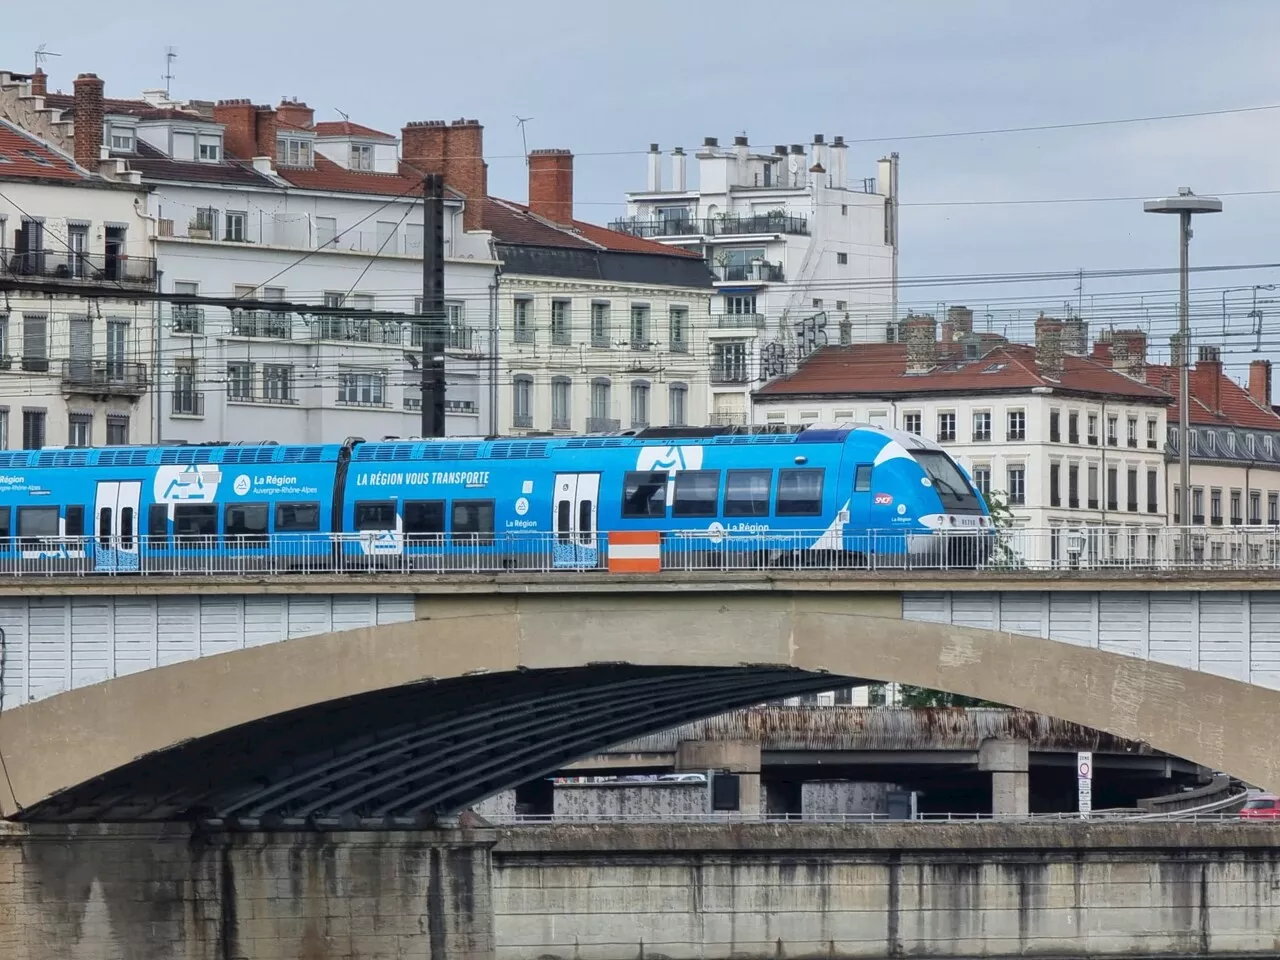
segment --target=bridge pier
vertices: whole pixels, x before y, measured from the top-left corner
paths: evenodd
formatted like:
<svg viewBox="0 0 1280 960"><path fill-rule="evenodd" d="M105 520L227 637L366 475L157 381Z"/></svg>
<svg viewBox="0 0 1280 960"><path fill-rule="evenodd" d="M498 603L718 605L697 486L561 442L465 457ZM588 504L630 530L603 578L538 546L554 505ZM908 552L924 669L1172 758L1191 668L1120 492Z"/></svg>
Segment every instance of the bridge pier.
<svg viewBox="0 0 1280 960"><path fill-rule="evenodd" d="M1026 816L1029 812L1029 743L1024 740L998 740L991 739L981 742L979 750L979 771L991 772L992 788L992 813L996 816Z"/></svg>
<svg viewBox="0 0 1280 960"><path fill-rule="evenodd" d="M490 850L497 836L490 830L202 833L182 824L142 826L5 825L0 833L0 956L17 960L61 960L68 957L163 957L167 960L273 960L279 958L395 957L416 960L492 960L494 953Z"/></svg>
<svg viewBox="0 0 1280 960"><path fill-rule="evenodd" d="M761 767L761 750L759 741L739 740L717 741L682 741L677 746L675 772L704 773L708 771L727 772L739 776L739 812L745 815L758 815L762 812L760 771Z"/></svg>

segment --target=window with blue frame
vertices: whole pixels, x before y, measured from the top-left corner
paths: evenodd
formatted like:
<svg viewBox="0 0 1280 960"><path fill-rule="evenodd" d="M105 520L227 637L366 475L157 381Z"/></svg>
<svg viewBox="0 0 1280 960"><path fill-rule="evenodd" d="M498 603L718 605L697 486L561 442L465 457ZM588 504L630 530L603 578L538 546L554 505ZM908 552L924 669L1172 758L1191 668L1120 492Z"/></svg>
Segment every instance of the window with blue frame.
<svg viewBox="0 0 1280 960"><path fill-rule="evenodd" d="M359 531L379 531L394 530L396 526L396 504L393 499L383 501L368 501L356 502L354 506L354 530Z"/></svg>
<svg viewBox="0 0 1280 960"><path fill-rule="evenodd" d="M226 505L224 509L224 540L230 545L243 547L265 545L267 541L268 507L267 503L236 503Z"/></svg>
<svg viewBox="0 0 1280 960"><path fill-rule="evenodd" d="M728 470L726 478L724 501L724 516L729 517L760 517L769 515L772 470Z"/></svg>
<svg viewBox="0 0 1280 960"><path fill-rule="evenodd" d="M666 472L651 472L639 471L626 473L624 479L624 490L622 508L622 516L626 518L666 517L666 489L668 476Z"/></svg>
<svg viewBox="0 0 1280 960"><path fill-rule="evenodd" d="M855 492L870 492L873 467L873 464L860 464L856 466L855 479Z"/></svg>
<svg viewBox="0 0 1280 960"><path fill-rule="evenodd" d="M275 533L293 533L318 532L320 528L320 504L316 502L302 502L298 503L278 503L275 508Z"/></svg>
<svg viewBox="0 0 1280 960"><path fill-rule="evenodd" d="M481 544L492 544L494 537L494 500L453 500L452 505L452 538L455 542L460 541Z"/></svg>
<svg viewBox="0 0 1280 960"><path fill-rule="evenodd" d="M404 531L407 536L422 540L437 539L442 536L445 530L445 503L442 499L431 501L405 501L403 512Z"/></svg>
<svg viewBox="0 0 1280 960"><path fill-rule="evenodd" d="M147 546L153 549L166 549L168 545L168 504L159 503L150 505L148 509L148 535Z"/></svg>
<svg viewBox="0 0 1280 960"><path fill-rule="evenodd" d="M217 534L217 506L213 504L176 504L174 508L173 524L175 540L188 546L202 546L201 538L213 539Z"/></svg>
<svg viewBox="0 0 1280 960"><path fill-rule="evenodd" d="M780 469L777 494L776 509L777 516L811 516L820 515L822 511L822 495L824 472L823 468Z"/></svg>

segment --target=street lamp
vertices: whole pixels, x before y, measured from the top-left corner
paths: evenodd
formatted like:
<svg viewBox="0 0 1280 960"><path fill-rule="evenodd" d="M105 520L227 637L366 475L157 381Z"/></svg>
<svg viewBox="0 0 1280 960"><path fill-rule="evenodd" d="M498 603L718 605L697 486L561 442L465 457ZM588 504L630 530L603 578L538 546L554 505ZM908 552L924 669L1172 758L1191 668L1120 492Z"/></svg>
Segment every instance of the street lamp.
<svg viewBox="0 0 1280 960"><path fill-rule="evenodd" d="M1183 527L1181 535L1183 561L1190 556L1189 524L1191 520L1190 508L1189 415L1189 243L1192 236L1191 221L1193 215L1221 212L1223 203L1217 198L1195 196L1188 187L1180 187L1176 196L1144 201L1144 212L1180 215L1180 291L1179 316L1179 429L1180 483L1179 504Z"/></svg>

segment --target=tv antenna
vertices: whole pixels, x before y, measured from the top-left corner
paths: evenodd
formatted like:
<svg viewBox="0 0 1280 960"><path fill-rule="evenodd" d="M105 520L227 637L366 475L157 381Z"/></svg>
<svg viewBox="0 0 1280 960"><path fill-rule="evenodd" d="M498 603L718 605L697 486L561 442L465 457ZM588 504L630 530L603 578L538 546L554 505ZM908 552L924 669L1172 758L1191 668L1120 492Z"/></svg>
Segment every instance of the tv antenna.
<svg viewBox="0 0 1280 960"><path fill-rule="evenodd" d="M162 77L165 81L165 91L166 99L170 99L170 90L171 80L175 78L172 72L172 63L177 57L176 48L172 46L167 46L165 55L166 65L166 72Z"/></svg>
<svg viewBox="0 0 1280 960"><path fill-rule="evenodd" d="M516 114L515 118L520 129L524 154L527 165L529 161L528 158L529 154L528 151L525 125L534 119L533 117L521 117Z"/></svg>
<svg viewBox="0 0 1280 960"><path fill-rule="evenodd" d="M349 122L349 115L342 110L334 107L335 112L341 116L344 122Z"/></svg>
<svg viewBox="0 0 1280 960"><path fill-rule="evenodd" d="M61 56L60 53L47 51L47 44L43 43L38 46L34 52L34 58L35 70L39 71L47 58Z"/></svg>

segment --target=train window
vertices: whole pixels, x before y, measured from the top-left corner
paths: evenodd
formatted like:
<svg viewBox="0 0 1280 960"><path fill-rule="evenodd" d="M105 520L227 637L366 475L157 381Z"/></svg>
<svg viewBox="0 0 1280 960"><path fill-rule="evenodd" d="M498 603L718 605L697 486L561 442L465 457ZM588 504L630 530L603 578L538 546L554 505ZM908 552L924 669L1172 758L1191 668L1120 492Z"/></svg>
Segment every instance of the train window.
<svg viewBox="0 0 1280 960"><path fill-rule="evenodd" d="M442 535L445 530L445 501L434 500L432 501L405 501L403 507L404 531L407 535L423 537L431 535Z"/></svg>
<svg viewBox="0 0 1280 960"><path fill-rule="evenodd" d="M134 507L126 506L120 509L120 540L122 549L129 550L133 548L135 512Z"/></svg>
<svg viewBox="0 0 1280 960"><path fill-rule="evenodd" d="M856 468L855 479L855 492L870 492L873 466L870 464L858 464Z"/></svg>
<svg viewBox="0 0 1280 960"><path fill-rule="evenodd" d="M70 505L65 508L65 515L64 534L68 537L83 537L85 533L85 507L81 505Z"/></svg>
<svg viewBox="0 0 1280 960"><path fill-rule="evenodd" d="M0 539L7 539L11 536L10 523L10 507L4 506L0 508Z"/></svg>
<svg viewBox="0 0 1280 960"><path fill-rule="evenodd" d="M593 524L593 503L588 500L582 500L579 505L579 530L580 540L584 543L590 543L592 538Z"/></svg>
<svg viewBox="0 0 1280 960"><path fill-rule="evenodd" d="M769 515L770 493L772 473L768 470L728 470L726 479L724 501L724 514L728 517L756 517Z"/></svg>
<svg viewBox="0 0 1280 960"><path fill-rule="evenodd" d="M59 508L55 506L47 507L19 507L17 513L18 536L22 545L35 545L40 538L56 538L59 534Z"/></svg>
<svg viewBox="0 0 1280 960"><path fill-rule="evenodd" d="M354 503L354 524L357 531L373 530L384 531L396 529L396 504L393 499L383 501L366 501Z"/></svg>
<svg viewBox="0 0 1280 960"><path fill-rule="evenodd" d="M820 515L822 511L822 494L824 470L820 468L802 468L779 470L776 512L778 516L807 516Z"/></svg>
<svg viewBox="0 0 1280 960"><path fill-rule="evenodd" d="M150 505L148 509L148 546L152 549L166 549L168 545L168 504L159 503Z"/></svg>
<svg viewBox="0 0 1280 960"><path fill-rule="evenodd" d="M677 473L675 478L672 514L678 517L709 517L717 515L718 509L720 472L712 470L704 471L685 471Z"/></svg>
<svg viewBox="0 0 1280 960"><path fill-rule="evenodd" d="M213 504L176 504L173 509L173 525L175 539L181 544L191 547L202 545L198 542L201 537L211 539L217 536L217 506Z"/></svg>
<svg viewBox="0 0 1280 960"><path fill-rule="evenodd" d="M267 503L237 503L224 506L224 541L233 543L238 546L265 545L267 541L268 507Z"/></svg>
<svg viewBox="0 0 1280 960"><path fill-rule="evenodd" d="M276 533L291 532L318 532L320 528L320 504L316 502L303 502L299 503L280 503L275 506L275 529Z"/></svg>
<svg viewBox="0 0 1280 960"><path fill-rule="evenodd" d="M103 507L99 510L98 523L99 545L104 549L109 549L110 545L112 529L112 508L108 507Z"/></svg>
<svg viewBox="0 0 1280 960"><path fill-rule="evenodd" d="M666 516L666 491L668 476L667 472L626 472L624 479L624 492L622 508L622 516L632 518Z"/></svg>
<svg viewBox="0 0 1280 960"><path fill-rule="evenodd" d="M483 543L492 543L494 531L494 500L455 500L452 504L452 539Z"/></svg>

